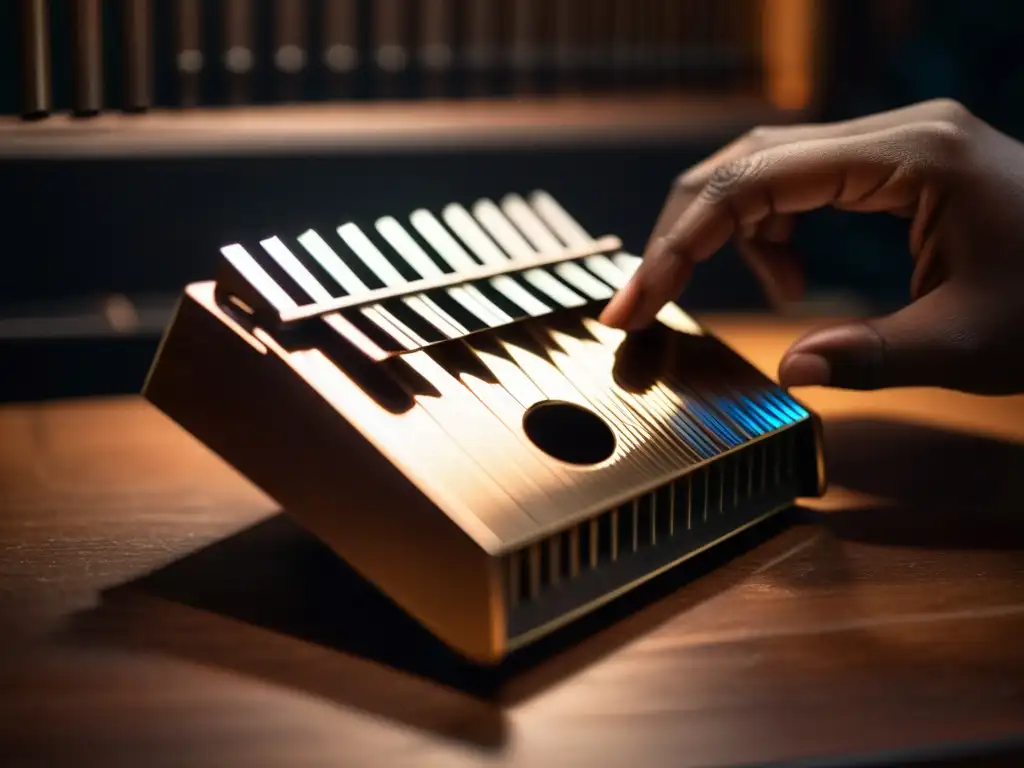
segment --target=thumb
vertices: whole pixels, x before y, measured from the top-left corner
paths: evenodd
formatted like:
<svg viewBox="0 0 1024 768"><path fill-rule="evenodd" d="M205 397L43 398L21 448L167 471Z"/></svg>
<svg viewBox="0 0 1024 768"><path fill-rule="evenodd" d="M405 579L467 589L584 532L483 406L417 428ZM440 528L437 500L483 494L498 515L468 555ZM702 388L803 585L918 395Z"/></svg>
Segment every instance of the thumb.
<svg viewBox="0 0 1024 768"><path fill-rule="evenodd" d="M780 364L779 379L782 386L822 386L858 390L871 390L894 387L931 386L957 388L964 371L961 358L965 349L972 346L964 312L955 287L947 283L894 314L878 318L850 322L812 332L797 341L787 352Z"/></svg>

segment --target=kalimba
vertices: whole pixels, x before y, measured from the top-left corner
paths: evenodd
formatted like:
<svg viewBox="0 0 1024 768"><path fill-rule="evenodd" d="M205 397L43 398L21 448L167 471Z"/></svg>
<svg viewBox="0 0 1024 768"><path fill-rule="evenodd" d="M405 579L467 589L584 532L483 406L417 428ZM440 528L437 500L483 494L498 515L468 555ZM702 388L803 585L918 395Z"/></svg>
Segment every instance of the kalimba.
<svg viewBox="0 0 1024 768"><path fill-rule="evenodd" d="M411 213L406 222L386 215L369 226L346 222L332 232L312 231L225 246L218 279L187 286L145 385L145 397L275 500L406 612L467 659L490 664L780 511L799 497L820 495L826 485L817 418L673 303L663 309L651 329L629 335L598 323L598 312L640 262L614 237L592 237L549 193L535 193Z"/></svg>

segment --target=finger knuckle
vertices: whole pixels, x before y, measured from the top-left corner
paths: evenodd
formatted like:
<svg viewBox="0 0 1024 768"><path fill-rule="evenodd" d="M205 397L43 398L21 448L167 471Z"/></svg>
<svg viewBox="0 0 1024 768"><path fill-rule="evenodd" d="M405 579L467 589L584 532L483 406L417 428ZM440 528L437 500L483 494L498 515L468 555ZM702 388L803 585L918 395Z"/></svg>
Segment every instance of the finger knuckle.
<svg viewBox="0 0 1024 768"><path fill-rule="evenodd" d="M676 176L672 184L672 189L677 192L694 192L699 188L699 184L695 180L694 172L686 171Z"/></svg>
<svg viewBox="0 0 1024 768"><path fill-rule="evenodd" d="M960 124L944 119L930 121L922 125L920 137L922 142L922 160L928 165L938 169L950 171L962 166L970 144L970 133Z"/></svg>
<svg viewBox="0 0 1024 768"><path fill-rule="evenodd" d="M770 126L761 125L753 128L746 133L742 139L745 144L752 149L760 149L771 145L775 136L777 135L778 128Z"/></svg>
<svg viewBox="0 0 1024 768"><path fill-rule="evenodd" d="M954 99L945 97L935 99L928 102L929 112L934 115L937 119L957 125L962 126L966 126L973 117L971 112L960 102Z"/></svg>
<svg viewBox="0 0 1024 768"><path fill-rule="evenodd" d="M716 203L734 196L755 173L755 164L748 157L722 165L715 169L708 179L703 189L703 195L709 202Z"/></svg>

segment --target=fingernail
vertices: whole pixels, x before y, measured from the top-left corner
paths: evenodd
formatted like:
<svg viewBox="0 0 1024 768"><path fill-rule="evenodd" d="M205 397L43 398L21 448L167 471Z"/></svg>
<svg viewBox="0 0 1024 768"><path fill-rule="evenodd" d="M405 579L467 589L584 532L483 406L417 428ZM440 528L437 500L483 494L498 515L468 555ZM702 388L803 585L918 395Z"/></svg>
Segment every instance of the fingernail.
<svg viewBox="0 0 1024 768"><path fill-rule="evenodd" d="M791 348L788 359L783 365L787 368L793 360L808 357L820 358L823 362L814 364L827 370L827 386L847 389L868 390L877 388L880 383L879 379L882 369L885 345L875 329L866 322L855 322L815 331L795 343ZM801 368L811 369L811 363L801 363ZM802 382L793 386L810 385Z"/></svg>
<svg viewBox="0 0 1024 768"><path fill-rule="evenodd" d="M814 386L827 386L831 378L831 368L828 361L819 355L804 353L796 353L785 359L780 366L779 376L781 385L785 387Z"/></svg>

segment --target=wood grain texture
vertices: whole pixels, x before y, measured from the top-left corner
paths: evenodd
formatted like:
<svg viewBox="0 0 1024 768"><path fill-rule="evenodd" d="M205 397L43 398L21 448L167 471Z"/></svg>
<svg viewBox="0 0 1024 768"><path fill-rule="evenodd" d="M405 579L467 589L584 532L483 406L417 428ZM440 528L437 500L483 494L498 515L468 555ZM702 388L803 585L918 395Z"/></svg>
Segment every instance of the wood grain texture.
<svg viewBox="0 0 1024 768"><path fill-rule="evenodd" d="M383 765L468 766L741 765L883 754L879 763L1022 765L1016 738L1024 734L1024 531L1018 483L1024 472L1024 398L976 398L928 389L854 394L809 389L799 395L825 416L833 491L770 532L655 584L489 675L466 666L423 633L246 482L141 400L128 398L0 407L0 751L15 765ZM787 344L807 329L801 323L736 317L707 319L711 327L770 375Z"/></svg>

